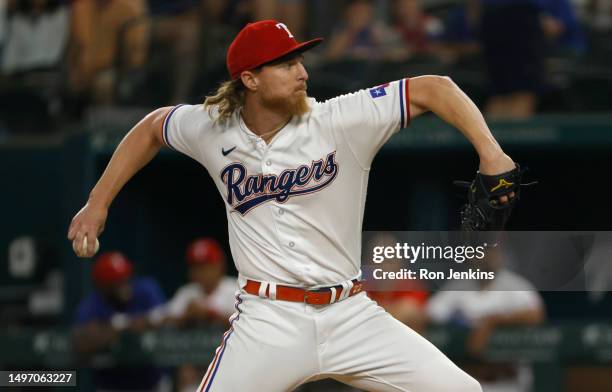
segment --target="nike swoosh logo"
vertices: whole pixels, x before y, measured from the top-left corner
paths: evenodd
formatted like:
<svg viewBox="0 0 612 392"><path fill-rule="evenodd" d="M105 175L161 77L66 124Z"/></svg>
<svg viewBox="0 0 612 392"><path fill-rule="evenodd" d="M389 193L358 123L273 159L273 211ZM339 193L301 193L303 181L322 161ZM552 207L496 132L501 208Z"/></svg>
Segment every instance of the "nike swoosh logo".
<svg viewBox="0 0 612 392"><path fill-rule="evenodd" d="M227 156L229 154L234 150L236 149L236 146L233 147L227 150L224 150L226 149L222 147L222 152L223 156Z"/></svg>

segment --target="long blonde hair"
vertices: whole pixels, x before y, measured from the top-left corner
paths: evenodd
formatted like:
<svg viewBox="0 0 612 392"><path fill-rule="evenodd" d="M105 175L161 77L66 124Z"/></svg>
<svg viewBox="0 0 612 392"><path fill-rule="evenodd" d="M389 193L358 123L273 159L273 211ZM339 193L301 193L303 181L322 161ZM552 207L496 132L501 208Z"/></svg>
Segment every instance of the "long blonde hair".
<svg viewBox="0 0 612 392"><path fill-rule="evenodd" d="M218 116L216 120L225 121L238 109L244 105L245 97L245 88L240 78L237 79L223 82L219 87L214 94L210 96L205 96L204 107L208 109L212 118L215 107L218 109Z"/></svg>

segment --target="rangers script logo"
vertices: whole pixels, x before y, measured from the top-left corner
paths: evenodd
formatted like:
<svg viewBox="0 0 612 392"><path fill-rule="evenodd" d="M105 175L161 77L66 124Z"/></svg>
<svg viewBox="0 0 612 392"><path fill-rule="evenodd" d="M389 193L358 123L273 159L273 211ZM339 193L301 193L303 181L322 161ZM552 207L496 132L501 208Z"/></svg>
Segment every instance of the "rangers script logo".
<svg viewBox="0 0 612 392"><path fill-rule="evenodd" d="M335 160L336 150L323 159L314 161L309 165L302 165L295 169L286 169L278 176L274 174L261 174L247 176L247 171L242 163L235 162L225 167L220 174L221 179L227 187L227 202L238 212L243 215L259 205L273 199L280 203L286 202L290 197L312 193L321 190L330 184L337 176L339 168Z"/></svg>

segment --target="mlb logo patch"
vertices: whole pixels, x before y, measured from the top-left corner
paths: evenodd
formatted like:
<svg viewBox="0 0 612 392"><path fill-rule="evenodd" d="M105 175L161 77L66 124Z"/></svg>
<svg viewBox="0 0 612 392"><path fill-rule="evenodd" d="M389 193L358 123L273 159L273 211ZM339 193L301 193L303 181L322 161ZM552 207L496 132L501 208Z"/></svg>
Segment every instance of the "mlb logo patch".
<svg viewBox="0 0 612 392"><path fill-rule="evenodd" d="M370 89L369 91L372 98L378 98L387 95L385 88L386 86L387 88L388 84L384 85L383 85Z"/></svg>

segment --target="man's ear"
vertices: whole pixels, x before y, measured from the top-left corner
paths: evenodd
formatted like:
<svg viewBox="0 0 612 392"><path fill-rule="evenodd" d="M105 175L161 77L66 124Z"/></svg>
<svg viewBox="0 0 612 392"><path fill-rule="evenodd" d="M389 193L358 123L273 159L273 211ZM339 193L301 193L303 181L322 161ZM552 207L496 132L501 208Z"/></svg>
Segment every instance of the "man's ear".
<svg viewBox="0 0 612 392"><path fill-rule="evenodd" d="M249 71L243 71L240 76L242 81L242 82L247 89L251 91L257 91L258 87L258 80L256 76L253 72Z"/></svg>

